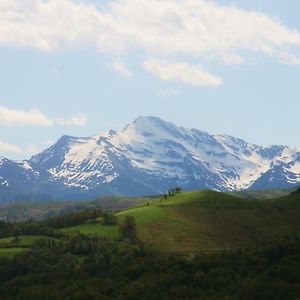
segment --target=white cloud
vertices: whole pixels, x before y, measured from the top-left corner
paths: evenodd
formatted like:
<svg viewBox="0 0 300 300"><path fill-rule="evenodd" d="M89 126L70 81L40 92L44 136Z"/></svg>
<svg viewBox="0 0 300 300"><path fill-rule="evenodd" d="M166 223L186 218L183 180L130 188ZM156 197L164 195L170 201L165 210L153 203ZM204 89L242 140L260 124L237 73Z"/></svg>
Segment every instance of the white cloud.
<svg viewBox="0 0 300 300"><path fill-rule="evenodd" d="M20 153L24 156L30 156L35 155L39 153L45 149L45 148L50 146L50 145L54 144L54 142L49 140L44 141L39 144L35 144L31 143L26 146L21 146L14 144L9 143L2 140L0 140L0 152L6 154L10 155L15 154L20 154Z"/></svg>
<svg viewBox="0 0 300 300"><path fill-rule="evenodd" d="M132 77L132 73L131 72L127 67L124 62L120 59L116 59L111 65L112 68L120 75L124 77Z"/></svg>
<svg viewBox="0 0 300 300"><path fill-rule="evenodd" d="M296 50L299 54L300 40L300 33L286 26L278 20L260 12L242 10L233 6L223 6L207 0L112 0L105 4L99 4L98 8L91 3L67 0L13 0L0 0L0 43L24 47L32 47L47 51L63 50L67 48L94 47L101 51L109 52L114 51L124 51L128 49L142 49L148 52L164 54L188 54L198 57L207 55L224 56L225 59L231 57L237 59L241 50L249 50L255 53L262 53L279 58L283 51L291 54Z"/></svg>
<svg viewBox="0 0 300 300"><path fill-rule="evenodd" d="M297 55L297 54L282 53L279 58L280 62L284 64L293 65L300 65L300 54Z"/></svg>
<svg viewBox="0 0 300 300"><path fill-rule="evenodd" d="M65 119L60 117L56 118L55 119L55 123L59 125L66 126L85 126L87 123L87 116L84 114L81 113L77 115L72 117L69 119Z"/></svg>
<svg viewBox="0 0 300 300"><path fill-rule="evenodd" d="M69 119L65 119L61 117L49 118L45 114L41 113L38 109L34 108L28 111L11 109L0 105L0 124L8 126L37 126L48 127L56 125L71 126L82 126L86 125L87 121L87 116L81 113L72 117Z"/></svg>
<svg viewBox="0 0 300 300"><path fill-rule="evenodd" d="M24 153L31 155L35 155L39 153L41 149L36 145L30 144L32 145L27 146L24 150Z"/></svg>
<svg viewBox="0 0 300 300"><path fill-rule="evenodd" d="M281 63L298 65L300 60L300 32L285 25L278 19L257 11L246 11L233 6L221 5L209 0L115 0L105 1L96 5L89 1L71 0L0 0L0 45L35 48L44 51L63 51L67 49L94 48L100 52L120 54L129 51L139 51L149 56L165 58L184 56L202 62L221 62L225 64L241 64L247 62L251 63L257 55L271 56ZM189 68L188 73L197 73L197 79L193 80L187 73L185 77L175 76L174 80L195 84L207 84L215 86L220 84L220 79L198 68L198 72ZM133 76L122 60L118 59L110 66L122 76L128 77ZM159 72L156 67L155 73Z"/></svg>
<svg viewBox="0 0 300 300"><path fill-rule="evenodd" d="M54 144L56 142L53 140L48 139L44 141L41 143L41 146L46 147L48 147Z"/></svg>
<svg viewBox="0 0 300 300"><path fill-rule="evenodd" d="M159 78L164 81L178 81L184 83L193 85L206 86L218 86L222 84L222 79L206 72L200 66L196 65L190 65L186 63L172 63L165 60L149 59L144 62L144 68Z"/></svg>
<svg viewBox="0 0 300 300"><path fill-rule="evenodd" d="M14 125L25 125L46 126L52 126L54 125L52 120L51 120L43 114L38 110L36 109L32 109L28 111L19 110L15 110L0 106L0 124L11 126Z"/></svg>
<svg viewBox="0 0 300 300"><path fill-rule="evenodd" d="M0 140L0 150L1 152L16 153L21 153L23 152L22 148L16 145L8 143L4 141Z"/></svg>
<svg viewBox="0 0 300 300"><path fill-rule="evenodd" d="M55 142L51 140L46 140L39 143L31 143L24 147L23 148L23 153L30 156L35 155L43 151L47 148L54 144Z"/></svg>

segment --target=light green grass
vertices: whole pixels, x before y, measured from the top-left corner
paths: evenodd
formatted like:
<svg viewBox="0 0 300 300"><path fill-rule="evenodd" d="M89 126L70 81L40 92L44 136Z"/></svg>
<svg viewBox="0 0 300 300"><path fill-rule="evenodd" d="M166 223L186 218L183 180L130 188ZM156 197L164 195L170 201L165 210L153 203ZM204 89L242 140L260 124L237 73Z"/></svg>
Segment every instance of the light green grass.
<svg viewBox="0 0 300 300"><path fill-rule="evenodd" d="M142 207L134 208L136 209L125 210L116 214L118 218L119 222L122 221L125 216L129 215L135 218L137 224L139 225L152 224L166 217L166 210L162 209L157 203L153 202L148 207L147 205Z"/></svg>
<svg viewBox="0 0 300 300"><path fill-rule="evenodd" d="M54 239L44 236L33 236L27 235L29 236L19 236L17 242L14 237L9 237L1 239L0 240L0 246L9 246L28 247L32 247L38 240L43 239Z"/></svg>
<svg viewBox="0 0 300 300"><path fill-rule="evenodd" d="M25 248L0 248L0 258L10 258L17 254L21 253L29 249Z"/></svg>
<svg viewBox="0 0 300 300"><path fill-rule="evenodd" d="M79 232L83 234L100 235L105 237L109 237L113 238L118 236L118 227L116 226L103 226L101 222L98 222L94 223L89 223L67 228L62 229L61 231L65 233L74 233Z"/></svg>
<svg viewBox="0 0 300 300"><path fill-rule="evenodd" d="M161 209L157 204L153 204L153 206L151 202L151 206L140 206L136 208L132 209L125 210L121 212L115 213L118 219L118 223L121 223L125 216L129 215L134 217L138 226L146 224L151 224L158 220L162 219L165 215L166 211ZM72 227L61 229L61 231L66 233L79 232L85 234L94 234L103 236L108 237L119 237L118 226L112 226L102 225L101 220L95 223L88 223Z"/></svg>

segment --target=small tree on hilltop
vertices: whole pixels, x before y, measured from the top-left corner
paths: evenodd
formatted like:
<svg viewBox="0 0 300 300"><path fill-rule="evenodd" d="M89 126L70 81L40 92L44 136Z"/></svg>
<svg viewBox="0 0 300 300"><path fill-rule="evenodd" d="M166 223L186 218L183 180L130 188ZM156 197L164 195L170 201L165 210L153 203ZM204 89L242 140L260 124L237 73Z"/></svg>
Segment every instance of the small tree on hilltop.
<svg viewBox="0 0 300 300"><path fill-rule="evenodd" d="M123 222L120 224L119 229L121 236L124 239L128 239L133 242L137 242L136 225L135 220L134 218L130 216L126 216Z"/></svg>
<svg viewBox="0 0 300 300"><path fill-rule="evenodd" d="M176 194L181 192L182 190L182 188L178 186L174 188L170 188L168 191L168 196L174 196Z"/></svg>
<svg viewBox="0 0 300 300"><path fill-rule="evenodd" d="M172 188L168 190L168 195L170 196L174 196L175 192L175 190L176 189Z"/></svg>
<svg viewBox="0 0 300 300"><path fill-rule="evenodd" d="M182 188L178 186L175 188L175 192L178 193L180 193L182 190Z"/></svg>

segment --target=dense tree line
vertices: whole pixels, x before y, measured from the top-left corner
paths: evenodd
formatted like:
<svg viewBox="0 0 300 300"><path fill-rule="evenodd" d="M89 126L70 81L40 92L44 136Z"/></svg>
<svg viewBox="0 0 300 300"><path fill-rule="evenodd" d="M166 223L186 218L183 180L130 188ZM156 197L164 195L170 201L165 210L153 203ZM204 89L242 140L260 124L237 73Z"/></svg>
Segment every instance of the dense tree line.
<svg viewBox="0 0 300 300"><path fill-rule="evenodd" d="M300 194L300 187L299 187L294 191L290 193L293 195L295 195Z"/></svg>
<svg viewBox="0 0 300 300"><path fill-rule="evenodd" d="M51 227L56 229L61 228L69 227L79 225L86 222L90 221L91 222L95 222L98 218L103 216L103 212L100 210L86 210L88 211L77 212L59 216L56 216L48 219L43 223L45 223Z"/></svg>
<svg viewBox="0 0 300 300"><path fill-rule="evenodd" d="M47 236L58 237L62 235L57 229L74 226L82 224L86 222L96 222L97 218L102 217L104 213L100 210L87 210L89 211L84 211L66 214L66 215L55 216L44 221L38 221L32 220L16 223L12 223L0 221L0 238L3 237L15 236L16 237L20 235L43 235Z"/></svg>
<svg viewBox="0 0 300 300"><path fill-rule="evenodd" d="M11 236L15 236L16 238L21 235L43 235L57 237L59 234L56 229L50 227L50 226L43 222L41 222L30 220L31 221L27 221L16 223L12 223L0 221L0 238L8 237Z"/></svg>
<svg viewBox="0 0 300 300"><path fill-rule="evenodd" d="M251 299L260 300L299 299L300 291L300 240L296 238L274 242L256 249L210 255L203 255L188 259L176 256L157 253L138 242L132 243L129 239L113 240L92 236L78 235L57 243L34 248L32 251L18 255L11 260L5 259L0 260L0 291L1 299L28 299L32 300L43 299L70 299L74 300L87 299L133 299L173 299L215 299Z"/></svg>
<svg viewBox="0 0 300 300"><path fill-rule="evenodd" d="M104 212L103 215L103 225L105 225L112 226L117 225L117 216L115 214L107 212Z"/></svg>

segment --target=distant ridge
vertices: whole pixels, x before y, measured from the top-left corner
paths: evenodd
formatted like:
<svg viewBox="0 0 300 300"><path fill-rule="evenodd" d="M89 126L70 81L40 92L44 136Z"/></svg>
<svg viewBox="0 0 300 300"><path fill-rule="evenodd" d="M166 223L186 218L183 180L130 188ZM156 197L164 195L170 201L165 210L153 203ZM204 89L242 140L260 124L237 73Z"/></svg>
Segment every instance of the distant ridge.
<svg viewBox="0 0 300 300"><path fill-rule="evenodd" d="M146 195L163 193L171 186L179 185L185 190L206 189L211 189L219 191L231 191L249 189L289 188L300 184L300 149L277 145L264 147L248 143L243 140L224 134L212 135L199 130L180 127L156 117L139 117L120 131L111 130L92 137L79 137L63 136L54 145L27 161L16 162L0 157L0 194L2 201L31 198L54 199L87 199L100 195Z"/></svg>

